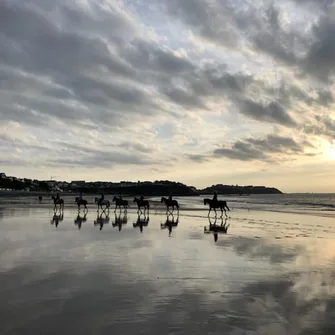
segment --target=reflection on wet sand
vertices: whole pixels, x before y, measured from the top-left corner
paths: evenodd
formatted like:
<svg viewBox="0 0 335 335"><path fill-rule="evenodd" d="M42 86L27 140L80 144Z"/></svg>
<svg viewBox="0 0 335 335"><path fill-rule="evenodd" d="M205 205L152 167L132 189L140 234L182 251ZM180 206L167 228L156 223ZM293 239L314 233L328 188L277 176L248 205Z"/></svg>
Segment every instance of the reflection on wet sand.
<svg viewBox="0 0 335 335"><path fill-rule="evenodd" d="M277 213L265 218L263 214L255 215L251 221L251 214L243 213L239 220L234 212L234 221L208 220L205 216L183 215L181 226L177 217L152 214L144 235L139 233L132 227L146 226L144 221L137 226L138 215L131 211L127 219L134 223L120 234L107 228L104 233L97 233L93 225L87 226L79 233L73 223L77 218L77 209L69 210L57 232L45 220L52 217L50 209L29 210L21 209L10 210L6 208L0 216L0 234L3 238L0 247L0 334L33 334L37 332L43 334L167 334L269 334L273 335L290 334L333 334L335 329L334 315L335 311L335 272L333 268L335 256L335 234L332 220L316 220L305 215L300 220L296 217L289 221L287 216ZM295 237L297 229L306 231L306 237L285 238L292 229ZM94 222L102 227L110 218L105 215L99 216ZM222 235L215 245L211 236L204 234L204 230ZM178 224L178 230L171 239L161 229L169 229L169 235ZM114 222L125 228L121 217ZM95 212L91 217L87 214L88 221L95 219ZM294 225L298 220L300 227ZM61 217L57 212L56 219Z"/></svg>
<svg viewBox="0 0 335 335"><path fill-rule="evenodd" d="M57 228L59 224L59 222L63 221L64 217L64 211L62 209L58 210L56 210L58 209L54 210L54 213L50 223L53 225L54 223L55 225L56 229Z"/></svg>
<svg viewBox="0 0 335 335"><path fill-rule="evenodd" d="M143 227L147 227L149 223L150 217L149 219L149 214L144 213L143 215L141 211L139 215L138 213L137 221L133 223L133 227L135 228L139 227L141 234L143 231Z"/></svg>
<svg viewBox="0 0 335 335"><path fill-rule="evenodd" d="M122 225L123 225L127 224L128 220L127 213L126 211L122 212L118 213L120 214L115 213L115 217L113 223L112 221L112 226L114 227L118 227L118 230L121 231L122 229Z"/></svg>
<svg viewBox="0 0 335 335"><path fill-rule="evenodd" d="M171 235L173 227L177 227L179 222L179 212L176 217L172 214L168 214L164 223L161 223L161 229L165 229L167 228L169 232L169 235Z"/></svg>
<svg viewBox="0 0 335 335"><path fill-rule="evenodd" d="M212 232L214 237L214 241L217 242L218 240L218 233L228 234L227 233L228 229L230 225L231 224L227 224L227 222L228 218L226 216L225 220L223 217L220 217L219 222L220 225L218 225L218 220L216 216L214 219L208 217L209 225L208 229L205 225L204 229L204 233L210 233Z"/></svg>
<svg viewBox="0 0 335 335"><path fill-rule="evenodd" d="M98 212L97 217L94 221L94 226L99 226L100 228L100 230L102 230L104 225L109 223L109 221L110 219L108 214L103 211L103 212L99 214Z"/></svg>
<svg viewBox="0 0 335 335"><path fill-rule="evenodd" d="M77 225L79 230L81 229L82 223L86 222L87 220L86 215L87 217L87 211L84 211L83 216L81 216L81 212L78 211L78 214L74 220L74 224Z"/></svg>

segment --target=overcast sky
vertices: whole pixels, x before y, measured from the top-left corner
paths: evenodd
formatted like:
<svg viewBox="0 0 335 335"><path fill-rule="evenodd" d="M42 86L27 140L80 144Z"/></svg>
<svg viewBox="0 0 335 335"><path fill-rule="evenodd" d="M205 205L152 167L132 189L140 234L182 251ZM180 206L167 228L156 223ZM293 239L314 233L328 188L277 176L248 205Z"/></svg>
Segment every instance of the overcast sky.
<svg viewBox="0 0 335 335"><path fill-rule="evenodd" d="M0 8L0 169L8 175L45 179L55 176L57 180L154 180L169 179L200 187L218 183L274 186L286 192L335 192L335 117L333 100L335 63L335 3L331 0L282 0L278 1L256 0L76 0L1 0Z"/></svg>

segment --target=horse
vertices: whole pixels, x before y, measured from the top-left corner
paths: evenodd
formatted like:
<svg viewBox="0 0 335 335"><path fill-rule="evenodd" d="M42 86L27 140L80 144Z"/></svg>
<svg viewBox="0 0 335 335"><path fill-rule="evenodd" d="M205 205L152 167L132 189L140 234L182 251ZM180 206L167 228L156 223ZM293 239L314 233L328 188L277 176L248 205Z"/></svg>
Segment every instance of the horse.
<svg viewBox="0 0 335 335"><path fill-rule="evenodd" d="M75 200L76 204L77 202L78 208L78 212L80 209L80 207L82 204L87 211L87 202L88 204L87 200L81 199L78 197L76 197Z"/></svg>
<svg viewBox="0 0 335 335"><path fill-rule="evenodd" d="M121 212L121 206L123 207L126 212L128 206L128 201L126 200L124 200L115 196L114 195L113 202L115 202L116 206L114 212L116 211L117 207L119 207Z"/></svg>
<svg viewBox="0 0 335 335"><path fill-rule="evenodd" d="M170 212L169 208L172 207L172 211L174 211L175 206L176 207L178 211L178 215L179 213L179 205L177 201L175 200L171 200L164 197L162 197L161 200L162 204L164 202L167 208L166 213L166 215L169 211Z"/></svg>
<svg viewBox="0 0 335 335"><path fill-rule="evenodd" d="M50 198L54 201L54 209L55 211L58 204L61 210L62 209L64 208L64 200L61 198L57 199L54 195Z"/></svg>
<svg viewBox="0 0 335 335"><path fill-rule="evenodd" d="M214 209L215 213L215 215L217 215L216 210L216 208L219 208L221 211L221 216L223 215L223 211L224 211L226 216L227 216L226 209L227 208L229 212L230 210L228 206L226 201L222 200L213 201L212 199L206 198L204 200L204 205L209 205L209 209L208 216L209 216L212 209Z"/></svg>
<svg viewBox="0 0 335 335"><path fill-rule="evenodd" d="M166 221L163 223L161 223L161 229L163 229L168 228L169 232L169 235L171 235L173 226L174 227L177 227L179 222L179 212L175 221L175 219L173 214L169 215L167 215ZM172 220L171 221L170 216L172 216Z"/></svg>
<svg viewBox="0 0 335 335"><path fill-rule="evenodd" d="M110 202L110 201L105 199L103 200L99 199L101 198L95 197L95 203L97 203L98 207L97 213L98 212L100 207L103 212L105 212L107 208L109 212ZM103 211L102 206L105 206L105 208Z"/></svg>
<svg viewBox="0 0 335 335"><path fill-rule="evenodd" d="M142 200L136 197L135 197L133 201L137 203L138 209L137 213L142 212L141 209L141 207L144 207L144 212L145 212L147 208L148 212L150 207L149 205L149 201L147 200Z"/></svg>
<svg viewBox="0 0 335 335"><path fill-rule="evenodd" d="M134 228L139 227L142 234L144 225L145 227L148 226L149 222L150 218L149 220L149 214L148 216L144 215L143 219L139 213L136 223L135 221L133 224L133 226Z"/></svg>

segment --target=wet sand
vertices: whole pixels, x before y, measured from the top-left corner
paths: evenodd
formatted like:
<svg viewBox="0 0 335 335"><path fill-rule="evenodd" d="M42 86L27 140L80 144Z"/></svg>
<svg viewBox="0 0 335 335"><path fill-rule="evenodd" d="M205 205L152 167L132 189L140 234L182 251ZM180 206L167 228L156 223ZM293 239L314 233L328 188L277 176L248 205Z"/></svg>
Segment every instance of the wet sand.
<svg viewBox="0 0 335 335"><path fill-rule="evenodd" d="M50 207L38 204L23 206L9 204L0 208L0 297L0 334L280 334L329 334L334 330L335 294L334 284L335 228L333 219L296 214L249 211L231 211L229 219L217 220L216 225L226 224L227 234L219 233L215 243L214 234L203 232L209 223L205 211L181 210L177 226L176 219L170 227L162 210L156 209L150 214L149 222L143 222L142 231L136 224L138 216L132 208L120 224L115 224L115 213L110 210L109 223L97 220L97 213L92 208L80 226L75 207L65 208L63 220L58 221Z"/></svg>

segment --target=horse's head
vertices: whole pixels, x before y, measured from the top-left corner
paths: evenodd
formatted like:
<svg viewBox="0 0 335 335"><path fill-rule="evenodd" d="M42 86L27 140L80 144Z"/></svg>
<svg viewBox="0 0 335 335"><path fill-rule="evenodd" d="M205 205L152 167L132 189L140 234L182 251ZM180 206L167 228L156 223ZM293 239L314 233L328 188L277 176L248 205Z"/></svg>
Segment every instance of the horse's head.
<svg viewBox="0 0 335 335"><path fill-rule="evenodd" d="M95 203L98 202L99 198L95 197Z"/></svg>
<svg viewBox="0 0 335 335"><path fill-rule="evenodd" d="M118 197L114 196L112 201L114 202L118 199L116 198Z"/></svg>
<svg viewBox="0 0 335 335"><path fill-rule="evenodd" d="M210 202L207 200L210 200L206 198L205 200L204 198L204 205L208 204Z"/></svg>
<svg viewBox="0 0 335 335"><path fill-rule="evenodd" d="M75 202L78 202L79 198L80 197L76 197L75 200Z"/></svg>
<svg viewBox="0 0 335 335"><path fill-rule="evenodd" d="M164 202L165 202L166 198L164 197L161 198L161 203Z"/></svg>
<svg viewBox="0 0 335 335"><path fill-rule="evenodd" d="M136 201L138 200L136 196L133 201L134 202L138 202Z"/></svg>

